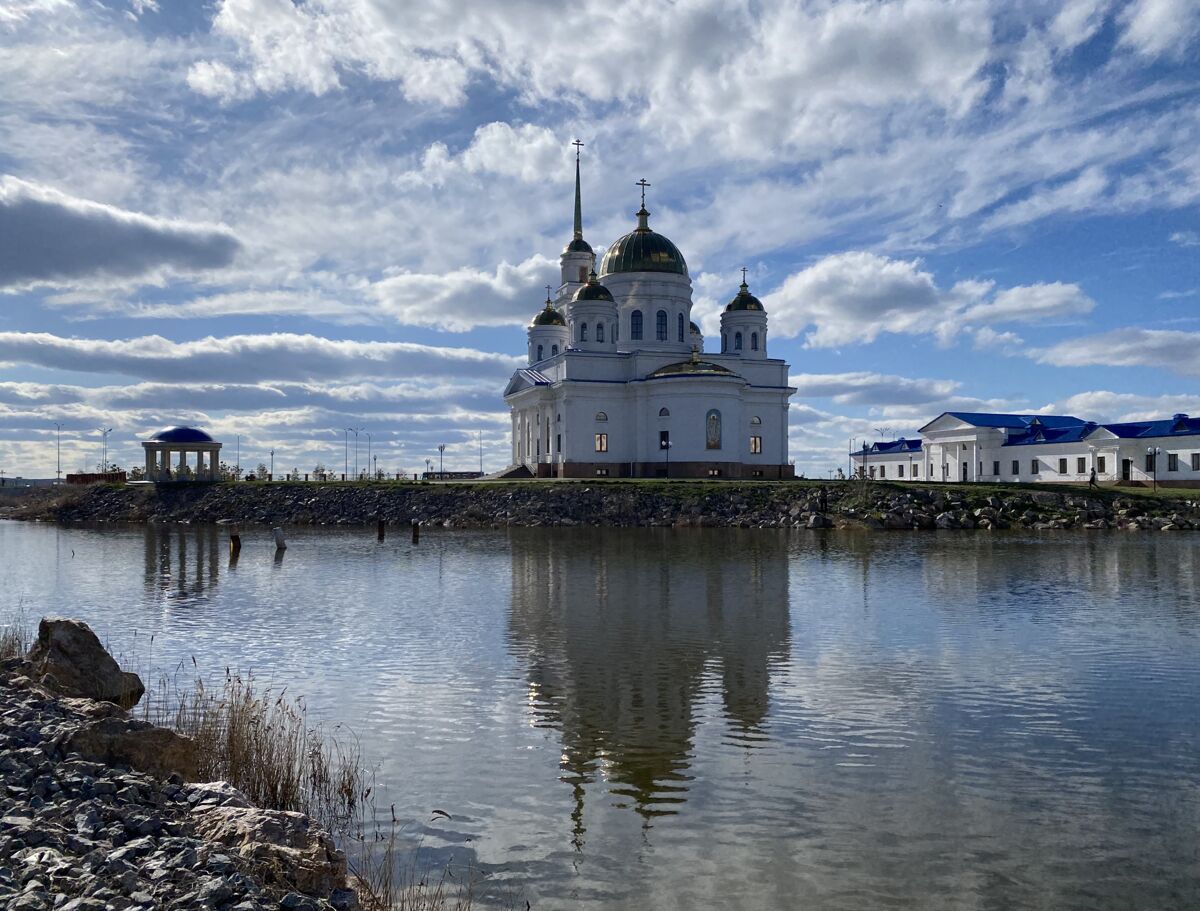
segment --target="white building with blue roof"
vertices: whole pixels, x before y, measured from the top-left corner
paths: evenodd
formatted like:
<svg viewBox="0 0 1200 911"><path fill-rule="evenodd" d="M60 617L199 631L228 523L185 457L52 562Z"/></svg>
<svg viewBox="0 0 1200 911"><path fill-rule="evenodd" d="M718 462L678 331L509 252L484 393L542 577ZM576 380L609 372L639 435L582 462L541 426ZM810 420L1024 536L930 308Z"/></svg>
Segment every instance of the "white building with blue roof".
<svg viewBox="0 0 1200 911"><path fill-rule="evenodd" d="M920 428L920 440L882 441L865 445L850 454L855 470L880 479L952 482L1023 482L1088 483L1094 475L1098 483L1131 485L1200 486L1200 420L1181 413L1164 420L1103 424L1068 415L1054 415L946 412Z"/></svg>
<svg viewBox="0 0 1200 911"><path fill-rule="evenodd" d="M719 352L705 352L703 334L691 318L692 288L685 259L673 242L650 228L644 192L636 229L612 242L600 261L583 237L579 169L577 156L574 235L560 256L561 286L532 319L527 335L527 365L514 373L504 393L512 419L512 462L508 474L527 473L540 477L717 477L779 479L794 474L788 458L788 398L796 391L788 385L789 364L768 354L767 310L744 281L721 315Z"/></svg>

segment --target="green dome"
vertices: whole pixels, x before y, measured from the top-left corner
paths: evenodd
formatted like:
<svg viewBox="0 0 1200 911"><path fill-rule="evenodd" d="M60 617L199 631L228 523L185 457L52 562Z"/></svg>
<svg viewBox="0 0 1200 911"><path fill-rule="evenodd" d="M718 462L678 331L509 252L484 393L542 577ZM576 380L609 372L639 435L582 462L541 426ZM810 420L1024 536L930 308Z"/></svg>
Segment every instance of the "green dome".
<svg viewBox="0 0 1200 911"><path fill-rule="evenodd" d="M532 319L530 326L531 328L541 326L566 326L564 318L558 311L554 309L549 299L547 299L545 307Z"/></svg>
<svg viewBox="0 0 1200 911"><path fill-rule="evenodd" d="M689 325L690 325L690 330L695 333L702 334L702 331L696 322L692 321Z"/></svg>
<svg viewBox="0 0 1200 911"><path fill-rule="evenodd" d="M580 237L576 237L569 242L564 249L564 254L575 253L582 253L593 254L594 252L590 245Z"/></svg>
<svg viewBox="0 0 1200 911"><path fill-rule="evenodd" d="M725 312L742 311L765 311L763 304L758 298L749 293L748 285L744 281L740 286L739 292L735 297L725 308Z"/></svg>
<svg viewBox="0 0 1200 911"><path fill-rule="evenodd" d="M594 270L590 272L588 282L578 289L574 297L573 301L601 301L614 302L614 298L609 290L599 282Z"/></svg>
<svg viewBox="0 0 1200 911"><path fill-rule="evenodd" d="M638 272L660 272L687 275L687 265L682 253L668 238L649 229L647 220L649 214L643 207L638 213L639 225L636 230L616 240L607 250L602 260L601 275Z"/></svg>

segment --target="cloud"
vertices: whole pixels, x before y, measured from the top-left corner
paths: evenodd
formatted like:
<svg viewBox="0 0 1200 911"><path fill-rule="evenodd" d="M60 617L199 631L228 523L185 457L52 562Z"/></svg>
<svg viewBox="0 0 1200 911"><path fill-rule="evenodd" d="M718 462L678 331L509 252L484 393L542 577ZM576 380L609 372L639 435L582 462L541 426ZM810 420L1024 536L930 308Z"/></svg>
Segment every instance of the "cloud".
<svg viewBox="0 0 1200 911"><path fill-rule="evenodd" d="M1120 43L1131 48L1139 54L1149 58L1159 57L1182 58L1200 33L1200 7L1192 0L1134 0L1120 14L1119 19L1125 29L1120 38Z"/></svg>
<svg viewBox="0 0 1200 911"><path fill-rule="evenodd" d="M0 332L0 361L85 373L112 374L159 381L254 383L272 380L308 381L440 376L459 378L493 377L498 391L505 378L526 359L465 348L445 348L405 342L366 342L333 340L310 335L287 334L241 335L176 343L157 335L120 340L66 338L47 333Z"/></svg>
<svg viewBox="0 0 1200 911"><path fill-rule="evenodd" d="M5 240L0 246L0 291L43 284L60 285L81 279L152 279L163 272L195 272L229 266L241 245L224 226L199 225L156 218L73 197L46 186L35 184L8 175L0 178L0 234Z"/></svg>
<svg viewBox="0 0 1200 911"><path fill-rule="evenodd" d="M1040 363L1063 367L1101 366L1153 367L1189 375L1200 375L1200 332L1176 330L1159 330L1136 327L1126 327L1099 334L1070 339L1049 347L1031 350L1028 354Z"/></svg>
<svg viewBox="0 0 1200 911"><path fill-rule="evenodd" d="M1098 390L1076 393L1062 400L1055 406L1063 413L1073 414L1102 423L1111 423L1157 419L1177 413L1200 415L1200 394L1184 394L1145 395Z"/></svg>
<svg viewBox="0 0 1200 911"><path fill-rule="evenodd" d="M1200 232L1192 231L1178 231L1173 233L1168 237L1171 242L1183 247L1193 247L1200 246Z"/></svg>
<svg viewBox="0 0 1200 911"><path fill-rule="evenodd" d="M807 268L786 278L779 288L763 297L774 334L786 338L805 334L805 345L812 348L871 343L884 333L936 336L945 343L963 329L1008 323L1030 323L1087 314L1095 304L1077 285L1058 282L1013 287L996 291L991 282L964 280L947 289L939 287L932 273L922 270L920 260L899 260L860 250L828 255Z"/></svg>
<svg viewBox="0 0 1200 911"><path fill-rule="evenodd" d="M879 406L894 404L920 404L944 399L954 394L961 384L954 380L921 379L866 372L853 372L836 374L795 374L789 377L789 384L797 389L796 398L831 398L835 403Z"/></svg>

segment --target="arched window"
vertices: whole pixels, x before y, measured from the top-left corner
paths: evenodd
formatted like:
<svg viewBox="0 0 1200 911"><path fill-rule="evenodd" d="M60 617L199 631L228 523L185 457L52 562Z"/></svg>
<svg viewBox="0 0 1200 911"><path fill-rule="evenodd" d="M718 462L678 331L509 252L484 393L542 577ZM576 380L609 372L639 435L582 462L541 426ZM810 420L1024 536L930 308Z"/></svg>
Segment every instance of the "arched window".
<svg viewBox="0 0 1200 911"><path fill-rule="evenodd" d="M758 343L758 333L754 331L751 335L751 351L757 351L759 346Z"/></svg>
<svg viewBox="0 0 1200 911"><path fill-rule="evenodd" d="M558 355L559 349L557 344L552 346L551 352L552 352L551 356L553 357Z"/></svg>
<svg viewBox="0 0 1200 911"><path fill-rule="evenodd" d="M543 358L543 353L544 349L542 344L537 346L537 355L536 360L540 362Z"/></svg>
<svg viewBox="0 0 1200 911"><path fill-rule="evenodd" d="M664 407L659 410L659 417L663 418L670 417L670 412L668 408Z"/></svg>
<svg viewBox="0 0 1200 911"><path fill-rule="evenodd" d="M743 347L743 337L741 332L736 332L734 338L734 350L740 351ZM584 329L584 336L586 339L586 323Z"/></svg>
<svg viewBox="0 0 1200 911"><path fill-rule="evenodd" d="M666 310L659 310L656 315L656 341L668 341L668 322Z"/></svg>
<svg viewBox="0 0 1200 911"><path fill-rule="evenodd" d="M721 346L722 354L728 350L728 344L727 335L723 333L722 336Z"/></svg>
<svg viewBox="0 0 1200 911"><path fill-rule="evenodd" d="M630 317L631 329L631 340L642 340L643 336L643 316L641 310L633 310Z"/></svg>
<svg viewBox="0 0 1200 911"><path fill-rule="evenodd" d="M685 322L683 314L681 312L677 317L678 342L685 342Z"/></svg>
<svg viewBox="0 0 1200 911"><path fill-rule="evenodd" d="M606 413L602 411L598 411L595 416L595 421L600 422L608 422L608 417Z"/></svg>
<svg viewBox="0 0 1200 911"><path fill-rule="evenodd" d="M616 344L619 340L619 319L613 324L612 335L612 341Z"/></svg>
<svg viewBox="0 0 1200 911"><path fill-rule="evenodd" d="M750 421L751 425L761 425L762 423L761 417L757 416L753 416Z"/></svg>
<svg viewBox="0 0 1200 911"><path fill-rule="evenodd" d="M586 322L580 324L579 341L588 341L588 327Z"/></svg>

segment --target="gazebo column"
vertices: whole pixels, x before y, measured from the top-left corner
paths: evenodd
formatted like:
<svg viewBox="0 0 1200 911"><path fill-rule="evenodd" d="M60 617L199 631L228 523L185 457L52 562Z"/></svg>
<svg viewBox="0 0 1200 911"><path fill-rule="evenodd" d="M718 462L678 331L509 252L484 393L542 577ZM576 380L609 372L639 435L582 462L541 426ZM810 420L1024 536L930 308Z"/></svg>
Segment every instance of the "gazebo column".
<svg viewBox="0 0 1200 911"><path fill-rule="evenodd" d="M145 477L147 481L154 480L153 459L153 454L150 448L146 448L144 455L145 455Z"/></svg>
<svg viewBox="0 0 1200 911"><path fill-rule="evenodd" d="M214 449L209 452L209 475L211 480L215 481L219 479L219 450Z"/></svg>

